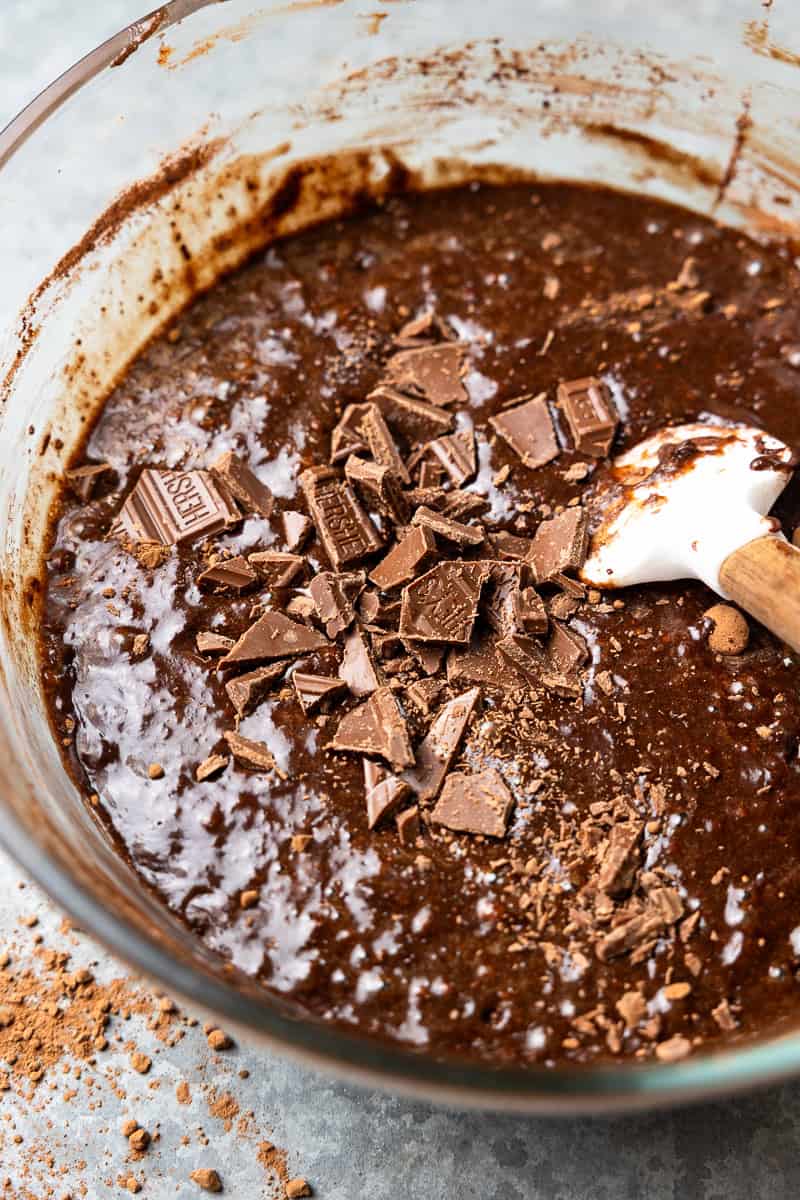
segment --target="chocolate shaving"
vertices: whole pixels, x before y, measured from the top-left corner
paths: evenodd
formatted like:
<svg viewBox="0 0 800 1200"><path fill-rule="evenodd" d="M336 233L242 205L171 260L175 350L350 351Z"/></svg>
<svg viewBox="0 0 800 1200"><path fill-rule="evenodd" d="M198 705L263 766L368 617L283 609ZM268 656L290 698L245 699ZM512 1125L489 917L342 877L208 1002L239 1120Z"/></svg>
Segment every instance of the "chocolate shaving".
<svg viewBox="0 0 800 1200"><path fill-rule="evenodd" d="M491 572L488 563L455 560L441 563L408 585L403 591L399 632L402 637L415 640L465 644L469 642L477 614L482 587Z"/></svg>
<svg viewBox="0 0 800 1200"><path fill-rule="evenodd" d="M352 631L345 640L344 653L338 674L355 696L360 697L373 693L380 685L380 680L364 636L360 631Z"/></svg>
<svg viewBox="0 0 800 1200"><path fill-rule="evenodd" d="M242 506L245 510L266 517L271 515L274 504L274 499L269 489L263 485L249 467L238 458L232 451L224 452L209 468L213 474Z"/></svg>
<svg viewBox="0 0 800 1200"><path fill-rule="evenodd" d="M382 561L372 571L369 576L371 582L383 591L388 591L409 582L415 578L421 569L429 563L437 549L434 535L428 528L418 527L412 529L393 547Z"/></svg>
<svg viewBox="0 0 800 1200"><path fill-rule="evenodd" d="M456 486L459 487L474 477L477 470L477 453L474 433L470 428L454 434L435 439L428 444L425 451L434 456Z"/></svg>
<svg viewBox="0 0 800 1200"><path fill-rule="evenodd" d="M501 775L494 768L489 768L475 774L452 773L445 780L440 797L431 815L432 821L455 831L500 838L505 835L513 803L513 798Z"/></svg>
<svg viewBox="0 0 800 1200"><path fill-rule="evenodd" d="M114 468L107 463L87 464L83 466L66 470L64 477L73 493L84 502L88 502L94 494L95 488L103 477L114 474Z"/></svg>
<svg viewBox="0 0 800 1200"><path fill-rule="evenodd" d="M336 750L350 751L382 757L397 770L412 766L414 761L406 724L392 691L386 686L376 690L369 699L344 716L339 724L331 746Z"/></svg>
<svg viewBox="0 0 800 1200"><path fill-rule="evenodd" d="M325 702L341 696L346 692L346 684L339 679L294 671L291 677L298 699L305 714L310 715L319 709Z"/></svg>
<svg viewBox="0 0 800 1200"><path fill-rule="evenodd" d="M345 573L321 572L310 583L309 588L319 619L324 626L327 637L334 639L349 628L355 618L354 602L363 590L366 582L366 577L363 571Z"/></svg>
<svg viewBox="0 0 800 1200"><path fill-rule="evenodd" d="M455 343L436 346L405 350L398 353L389 360L386 368L387 382L402 392L410 392L439 407L445 408L454 405L462 405L469 399L461 377L463 371L464 355L463 348Z"/></svg>
<svg viewBox="0 0 800 1200"><path fill-rule="evenodd" d="M496 432L517 454L527 467L535 469L553 460L560 452L548 406L543 394L529 398L523 398L523 402L490 418L489 422Z"/></svg>
<svg viewBox="0 0 800 1200"><path fill-rule="evenodd" d="M480 689L476 687L447 702L437 715L417 751L416 765L403 776L422 802L432 800L437 796L443 781L457 752L467 725L480 696Z"/></svg>
<svg viewBox="0 0 800 1200"><path fill-rule="evenodd" d="M125 501L111 529L111 536L168 546L216 533L241 521L241 514L223 494L210 473L202 470L182 471L163 471L149 468L142 471L135 486Z"/></svg>
<svg viewBox="0 0 800 1200"><path fill-rule="evenodd" d="M366 440L370 453L377 464L386 467L404 484L410 484L411 480L404 462L380 409L373 403L366 405L366 411L361 421L360 428Z"/></svg>
<svg viewBox="0 0 800 1200"><path fill-rule="evenodd" d="M449 432L453 428L454 420L452 414L422 400L406 395L391 387L381 385L368 396L369 401L377 405L391 428L413 443L424 443Z"/></svg>
<svg viewBox="0 0 800 1200"><path fill-rule="evenodd" d="M205 570L197 577L197 581L200 586L215 590L233 591L239 593L243 592L258 582L258 576L241 555L230 559L220 561Z"/></svg>
<svg viewBox="0 0 800 1200"><path fill-rule="evenodd" d="M531 547L528 561L532 566L538 583L547 582L566 572L576 573L584 563L588 547L588 527L586 513L579 505L565 510L551 519L542 522L537 529Z"/></svg>
<svg viewBox="0 0 800 1200"><path fill-rule="evenodd" d="M285 774L278 769L273 756L264 743L245 738L234 731L225 731L223 736L236 760L253 769L266 771L274 769L281 778L285 778Z"/></svg>
<svg viewBox="0 0 800 1200"><path fill-rule="evenodd" d="M384 819L395 814L404 801L411 795L411 789L405 781L394 775L390 775L377 784L367 793L366 802L369 829L373 829Z"/></svg>
<svg viewBox="0 0 800 1200"><path fill-rule="evenodd" d="M275 611L269 611L256 621L240 638L220 662L220 666L247 665L274 659L294 657L327 647L329 643L321 634Z"/></svg>
<svg viewBox="0 0 800 1200"><path fill-rule="evenodd" d="M203 655L212 654L221 654L231 649L235 644L234 639L212 631L201 631L196 636L196 644L198 652Z"/></svg>
<svg viewBox="0 0 800 1200"><path fill-rule="evenodd" d="M261 702L274 683L282 677L286 669L286 663L279 662L236 677L226 683L225 690L239 718L243 718L255 709Z"/></svg>
<svg viewBox="0 0 800 1200"><path fill-rule="evenodd" d="M414 846L420 834L420 819L418 806L414 805L397 814L396 819L396 826L401 845L406 848Z"/></svg>
<svg viewBox="0 0 800 1200"><path fill-rule="evenodd" d="M249 554L248 562L256 571L259 577L270 589L286 588L291 586L303 575L305 567L305 561L303 557L293 553L269 551L260 551Z"/></svg>
<svg viewBox="0 0 800 1200"><path fill-rule="evenodd" d="M477 546L483 543L485 536L483 528L471 526L454 521L442 515L427 507L423 506L416 509L412 519L411 525L426 528L439 536L460 546Z"/></svg>
<svg viewBox="0 0 800 1200"><path fill-rule="evenodd" d="M602 381L595 377L588 377L560 384L557 390L557 400L564 413L572 435L576 451L595 457L604 457L608 455L618 422L618 415L608 388Z"/></svg>
<svg viewBox="0 0 800 1200"><path fill-rule="evenodd" d="M344 461L351 454L358 454L368 451L368 446L366 440L361 430L361 423L369 405L365 404L351 404L346 407L340 420L332 432L330 460L333 465Z"/></svg>
<svg viewBox="0 0 800 1200"><path fill-rule="evenodd" d="M345 476L366 503L386 514L395 525L406 525L409 514L409 502L400 485L398 477L389 467L350 455L345 464Z"/></svg>
<svg viewBox="0 0 800 1200"><path fill-rule="evenodd" d="M292 510L288 510L281 513L281 518L286 546L289 552L295 552L304 546L313 528L312 522L302 513Z"/></svg>
<svg viewBox="0 0 800 1200"><path fill-rule="evenodd" d="M334 471L324 467L308 469L301 474L300 480L314 523L323 546L333 566L337 569L359 561L382 547L383 539L365 511L361 507L349 484Z"/></svg>

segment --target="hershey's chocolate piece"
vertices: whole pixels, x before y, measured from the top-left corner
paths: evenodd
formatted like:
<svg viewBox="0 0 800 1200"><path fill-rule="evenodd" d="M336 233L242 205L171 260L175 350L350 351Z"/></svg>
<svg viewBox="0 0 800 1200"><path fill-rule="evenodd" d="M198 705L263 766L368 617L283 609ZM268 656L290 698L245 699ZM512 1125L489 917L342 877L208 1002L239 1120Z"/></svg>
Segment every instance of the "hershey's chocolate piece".
<svg viewBox="0 0 800 1200"><path fill-rule="evenodd" d="M380 385L367 397L370 402L376 404L391 427L412 443L424 443L449 432L453 428L454 420L453 415L434 405L408 395L391 387Z"/></svg>
<svg viewBox="0 0 800 1200"><path fill-rule="evenodd" d="M304 491L311 515L324 549L335 569L358 561L381 548L383 539L365 511L361 507L349 484L334 471L324 467L307 469L300 476L300 484Z"/></svg>
<svg viewBox="0 0 800 1200"><path fill-rule="evenodd" d="M366 577L363 571L345 573L321 572L312 579L309 588L319 619L323 623L327 636L333 639L350 627L355 618L354 603L366 584Z"/></svg>
<svg viewBox="0 0 800 1200"><path fill-rule="evenodd" d="M514 665L500 652L496 635L489 631L485 631L471 641L469 647L450 650L447 661L447 674L450 685L455 687L467 684L483 684L504 692L518 692L526 687L527 681L516 669Z"/></svg>
<svg viewBox="0 0 800 1200"><path fill-rule="evenodd" d="M305 625L296 622L278 612L269 611L249 627L220 662L220 666L247 665L275 659L294 657L327 647L330 643L320 634Z"/></svg>
<svg viewBox="0 0 800 1200"><path fill-rule="evenodd" d="M296 554L286 552L264 551L258 551L248 555L248 562L256 571L259 577L270 589L291 587L305 570L305 562L304 558Z"/></svg>
<svg viewBox="0 0 800 1200"><path fill-rule="evenodd" d="M368 822L369 829L374 829L383 819L393 815L407 798L411 795L411 790L408 784L397 776L390 775L372 788L367 794L366 799Z"/></svg>
<svg viewBox="0 0 800 1200"><path fill-rule="evenodd" d="M269 489L261 483L253 471L232 452L224 452L209 468L213 474L242 506L246 510L268 518L271 514L274 504L274 499Z"/></svg>
<svg viewBox="0 0 800 1200"><path fill-rule="evenodd" d="M68 485L75 495L84 502L88 502L93 496L96 486L103 476L114 474L114 468L107 463L89 464L76 468L65 470L65 479Z"/></svg>
<svg viewBox="0 0 800 1200"><path fill-rule="evenodd" d="M428 310L404 324L394 338L395 345L411 348L434 341L451 340L455 337L449 325L431 310Z"/></svg>
<svg viewBox="0 0 800 1200"><path fill-rule="evenodd" d="M286 669L286 663L278 662L242 675L228 681L225 686L226 692L239 718L245 717L256 708L276 681L280 679Z"/></svg>
<svg viewBox="0 0 800 1200"><path fill-rule="evenodd" d="M298 699L305 714L309 715L316 711L324 702L337 698L345 693L346 685L342 680L326 676L304 673L295 671L291 676Z"/></svg>
<svg viewBox="0 0 800 1200"><path fill-rule="evenodd" d="M537 468L556 458L560 452L547 403L543 395L527 398L523 402L490 418L490 423L500 437L507 442L528 468Z"/></svg>
<svg viewBox="0 0 800 1200"><path fill-rule="evenodd" d="M417 508L412 518L411 524L429 529L436 534L458 545L465 546L471 545L476 546L483 543L485 536L483 528L471 526L454 521L425 506Z"/></svg>
<svg viewBox="0 0 800 1200"><path fill-rule="evenodd" d="M520 634L511 634L497 641L497 650L507 659L529 687L535 688L541 685L543 674L547 668L544 651L540 643L530 637Z"/></svg>
<svg viewBox="0 0 800 1200"><path fill-rule="evenodd" d="M380 409L374 404L368 404L360 426L373 459L378 465L386 467L404 484L410 484L411 480L406 466Z"/></svg>
<svg viewBox="0 0 800 1200"><path fill-rule="evenodd" d="M196 638L196 644L198 652L203 655L214 654L221 654L231 649L235 644L234 639L212 631L202 631L197 633Z"/></svg>
<svg viewBox="0 0 800 1200"><path fill-rule="evenodd" d="M362 697L373 693L380 685L380 680L364 635L359 630L353 630L345 640L343 657L337 673L355 696Z"/></svg>
<svg viewBox="0 0 800 1200"><path fill-rule="evenodd" d="M640 845L643 833L643 826L638 822L619 822L611 828L608 841L596 879L596 885L598 890L612 897L622 896L631 890L641 860Z"/></svg>
<svg viewBox="0 0 800 1200"><path fill-rule="evenodd" d="M464 350L459 344L449 344L400 351L390 359L386 368L387 382L402 392L412 393L439 407L446 407L463 404L469 399L461 377L464 363Z"/></svg>
<svg viewBox="0 0 800 1200"><path fill-rule="evenodd" d="M421 832L419 807L415 805L397 814L396 819L396 826L401 846L408 848L414 846Z"/></svg>
<svg viewBox="0 0 800 1200"><path fill-rule="evenodd" d="M588 526L586 513L579 505L567 509L553 518L540 522L533 539L528 560L533 568L537 583L552 581L557 576L566 572L577 572L584 563L588 546Z"/></svg>
<svg viewBox="0 0 800 1200"><path fill-rule="evenodd" d="M580 600L586 597L586 588L581 582L566 575L562 572L559 572L552 577L552 582L562 588L570 597Z"/></svg>
<svg viewBox="0 0 800 1200"><path fill-rule="evenodd" d="M588 650L585 640L579 633L555 621L546 646L546 654L555 670L561 673L569 674L585 663L589 657Z"/></svg>
<svg viewBox="0 0 800 1200"><path fill-rule="evenodd" d="M587 377L560 384L557 390L557 400L565 415L574 441L576 451L595 457L604 457L608 455L618 422L618 415L609 390L603 381L595 377Z"/></svg>
<svg viewBox="0 0 800 1200"><path fill-rule="evenodd" d="M245 738L234 731L224 731L223 736L236 760L250 767L260 770L275 770L282 778L286 777L277 767L273 756L265 744L260 742Z"/></svg>
<svg viewBox="0 0 800 1200"><path fill-rule="evenodd" d="M365 790L368 793L383 780L387 777L388 772L379 764L367 758L362 758L362 767L364 776Z"/></svg>
<svg viewBox="0 0 800 1200"><path fill-rule="evenodd" d="M475 687L446 703L437 715L417 750L416 765L403 776L422 803L436 797L451 763L457 752L469 720L480 696L480 689Z"/></svg>
<svg viewBox="0 0 800 1200"><path fill-rule="evenodd" d="M301 621L307 624L311 625L316 609L313 599L301 593L292 597L285 605L285 611L288 616Z"/></svg>
<svg viewBox="0 0 800 1200"><path fill-rule="evenodd" d="M313 527L312 523L305 514L292 510L286 510L281 515L285 543L289 552L295 552L303 547L309 536Z"/></svg>
<svg viewBox="0 0 800 1200"><path fill-rule="evenodd" d="M448 495L441 508L442 514L452 520L460 521L473 516L483 516L490 510L491 506L487 498L479 494L463 491L457 491Z"/></svg>
<svg viewBox="0 0 800 1200"><path fill-rule="evenodd" d="M142 471L135 486L123 504L111 529L111 536L130 538L132 542L154 542L163 545L171 545L216 533L241 521L241 514L222 493L210 472L201 470L181 471L148 469Z"/></svg>
<svg viewBox="0 0 800 1200"><path fill-rule="evenodd" d="M345 409L331 436L331 447L330 460L332 464L337 464L343 461L352 453L358 454L368 451L366 439L361 430L361 423L369 405L365 404L349 404Z"/></svg>
<svg viewBox="0 0 800 1200"><path fill-rule="evenodd" d="M427 678L418 680L408 686L405 693L406 698L424 715L428 715L441 695L445 686L444 681L440 679Z"/></svg>
<svg viewBox="0 0 800 1200"><path fill-rule="evenodd" d="M370 590L362 592L358 600L358 613L362 621L368 626L377 623L381 610L381 601L378 592Z"/></svg>
<svg viewBox="0 0 800 1200"><path fill-rule="evenodd" d="M553 618L561 621L565 621L571 617L579 606L579 598L560 591L547 602L547 611Z"/></svg>
<svg viewBox="0 0 800 1200"><path fill-rule="evenodd" d="M409 503L396 474L387 466L351 455L345 463L345 474L347 479L366 502L386 514L395 525L406 525L409 515Z"/></svg>
<svg viewBox="0 0 800 1200"><path fill-rule="evenodd" d="M494 837L504 837L513 805L513 797L499 772L491 768L473 774L459 773L450 774L444 782L441 795L431 815L431 820L454 831Z"/></svg>
<svg viewBox="0 0 800 1200"><path fill-rule="evenodd" d="M213 754L201 762L197 767L195 773L195 778L197 782L203 782L220 772L228 763L228 758L223 755Z"/></svg>
<svg viewBox="0 0 800 1200"><path fill-rule="evenodd" d="M526 587L518 590L512 594L512 604L516 629L528 634L542 634L547 632L549 625L548 614L542 599L533 587Z"/></svg>
<svg viewBox="0 0 800 1200"><path fill-rule="evenodd" d="M529 557L532 543L531 539L517 536L505 531L499 531L489 535L488 540L493 552L499 558L511 560L525 560Z"/></svg>
<svg viewBox="0 0 800 1200"><path fill-rule="evenodd" d="M258 580L257 574L242 556L238 556L220 561L201 572L197 579L198 585L215 590L232 591L240 593L255 585Z"/></svg>
<svg viewBox="0 0 800 1200"><path fill-rule="evenodd" d="M421 642L412 642L403 643L405 648L417 661L428 676L434 675L440 670L446 650L445 646Z"/></svg>
<svg viewBox="0 0 800 1200"><path fill-rule="evenodd" d="M418 487L409 489L405 493L409 503L412 508L424 506L437 510L441 510L449 499L449 493L441 487Z"/></svg>
<svg viewBox="0 0 800 1200"><path fill-rule="evenodd" d="M405 587L403 591L399 632L402 637L414 640L465 644L469 642L477 615L482 588L491 571L488 563L457 560L442 562Z"/></svg>
<svg viewBox="0 0 800 1200"><path fill-rule="evenodd" d="M419 477L419 485L420 489L437 488L441 483L444 473L439 462L424 459L420 464Z"/></svg>
<svg viewBox="0 0 800 1200"><path fill-rule="evenodd" d="M341 719L330 748L383 757L397 770L412 766L414 761L406 724L393 693L388 687L381 687L367 700Z"/></svg>
<svg viewBox="0 0 800 1200"><path fill-rule="evenodd" d="M388 553L369 575L370 581L383 591L388 591L411 581L416 577L420 569L427 565L437 550L435 538L431 531L424 527L418 527L410 530Z"/></svg>
<svg viewBox="0 0 800 1200"><path fill-rule="evenodd" d="M459 487L474 477L477 470L477 455L474 431L470 429L465 429L454 434L435 439L429 443L426 449L441 465L454 484Z"/></svg>
<svg viewBox="0 0 800 1200"><path fill-rule="evenodd" d="M514 598L519 594L523 571L523 563L485 560L490 572L481 598L481 610L491 628L502 635L517 632L518 628Z"/></svg>

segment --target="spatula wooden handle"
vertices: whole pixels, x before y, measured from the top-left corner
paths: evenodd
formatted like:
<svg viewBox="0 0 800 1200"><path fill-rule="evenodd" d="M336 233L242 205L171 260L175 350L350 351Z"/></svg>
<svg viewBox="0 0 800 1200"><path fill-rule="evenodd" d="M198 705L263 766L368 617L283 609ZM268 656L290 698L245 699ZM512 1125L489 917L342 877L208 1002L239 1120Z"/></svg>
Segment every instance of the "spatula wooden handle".
<svg viewBox="0 0 800 1200"><path fill-rule="evenodd" d="M720 584L729 597L744 610L753 616L796 651L800 652L800 550L778 535L767 535L748 542L725 558L719 573Z"/></svg>

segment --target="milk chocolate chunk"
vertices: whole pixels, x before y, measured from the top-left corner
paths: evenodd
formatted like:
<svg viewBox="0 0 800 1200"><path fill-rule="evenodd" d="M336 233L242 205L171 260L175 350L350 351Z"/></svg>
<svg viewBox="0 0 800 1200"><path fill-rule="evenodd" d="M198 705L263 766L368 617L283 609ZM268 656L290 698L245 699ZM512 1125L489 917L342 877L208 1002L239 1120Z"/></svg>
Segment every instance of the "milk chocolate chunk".
<svg viewBox="0 0 800 1200"><path fill-rule="evenodd" d="M575 613L580 603L579 599L564 592L560 592L551 598L548 602L546 607L549 615L558 620L565 621Z"/></svg>
<svg viewBox="0 0 800 1200"><path fill-rule="evenodd" d="M369 406L365 404L351 404L346 407L340 420L334 429L331 438L331 447L330 460L333 465L344 461L351 454L359 454L367 451L368 447L366 439L361 429L361 423Z"/></svg>
<svg viewBox="0 0 800 1200"><path fill-rule="evenodd" d="M348 636L345 641L343 658L339 668L339 676L355 696L360 697L371 694L381 685L377 670L371 656L364 634L355 629Z"/></svg>
<svg viewBox="0 0 800 1200"><path fill-rule="evenodd" d="M470 526L450 519L425 506L420 506L415 512L412 518L412 525L427 528L439 536L460 546L476 546L482 544L485 538L484 530L480 527Z"/></svg>
<svg viewBox="0 0 800 1200"><path fill-rule="evenodd" d="M576 573L585 561L588 545L588 527L586 513L580 506L575 506L540 524L533 538L528 561L532 566L538 583L551 581L565 572Z"/></svg>
<svg viewBox="0 0 800 1200"><path fill-rule="evenodd" d="M549 626L548 614L542 599L533 587L520 588L512 594L512 606L514 618L514 623L517 629L528 634L541 634L546 633Z"/></svg>
<svg viewBox="0 0 800 1200"><path fill-rule="evenodd" d="M497 635L492 631L483 631L472 639L468 647L454 649L449 652L447 660L447 676L449 684L455 688L470 684L482 684L504 692L516 692L526 688L526 680L499 651Z"/></svg>
<svg viewBox="0 0 800 1200"><path fill-rule="evenodd" d="M389 552L386 556L369 575L370 581L382 591L388 591L411 581L418 575L419 571L429 563L437 551L435 538L431 530L424 527L418 527L410 530Z"/></svg>
<svg viewBox="0 0 800 1200"><path fill-rule="evenodd" d="M362 761L365 789L367 793L373 789L379 783L387 777L388 773L384 767L370 759L364 758Z"/></svg>
<svg viewBox="0 0 800 1200"><path fill-rule="evenodd" d="M619 822L612 827L596 879L596 885L598 890L612 897L622 896L631 890L641 859L640 845L643 833L643 826L638 822Z"/></svg>
<svg viewBox="0 0 800 1200"><path fill-rule="evenodd" d="M387 686L376 690L369 699L344 716L339 724L331 746L335 750L351 751L382 757L397 770L412 766L414 759L405 722L393 693Z"/></svg>
<svg viewBox="0 0 800 1200"><path fill-rule="evenodd" d="M87 464L83 466L66 470L64 476L70 488L77 497L85 502L91 500L97 485L104 476L110 476L114 474L114 469L108 462L98 464Z"/></svg>
<svg viewBox="0 0 800 1200"><path fill-rule="evenodd" d="M127 537L132 541L171 545L220 532L241 520L241 514L224 495L209 472L201 470L181 471L148 469L143 470L135 486L124 503L111 530L112 536Z"/></svg>
<svg viewBox="0 0 800 1200"><path fill-rule="evenodd" d="M435 704L440 698L445 686L444 680L439 679L427 678L413 682L406 690L405 697L422 713L427 716L432 710Z"/></svg>
<svg viewBox="0 0 800 1200"><path fill-rule="evenodd" d="M222 755L215 754L208 757L196 767L195 778L197 782L203 782L217 774L228 764L229 759Z"/></svg>
<svg viewBox="0 0 800 1200"><path fill-rule="evenodd" d="M300 482L308 503L311 516L324 549L335 569L357 562L381 548L383 540L377 529L359 503L349 484L334 471L324 468L309 468L300 475Z"/></svg>
<svg viewBox="0 0 800 1200"><path fill-rule="evenodd" d="M273 756L265 744L243 737L234 731L225 731L223 736L236 760L252 768L265 771L275 769L278 774L283 775L278 770Z"/></svg>
<svg viewBox="0 0 800 1200"><path fill-rule="evenodd" d="M406 466L380 409L374 404L368 404L360 426L362 432L366 439L369 450L376 463L387 468L404 484L410 484L411 480Z"/></svg>
<svg viewBox="0 0 800 1200"><path fill-rule="evenodd" d="M258 706L272 687L283 675L286 669L286 663L279 662L236 677L226 683L225 690L239 718L245 717Z"/></svg>
<svg viewBox="0 0 800 1200"><path fill-rule="evenodd" d="M234 639L212 631L202 631L197 633L196 638L196 644L198 652L203 655L212 654L222 654L231 649L235 644Z"/></svg>
<svg viewBox="0 0 800 1200"><path fill-rule="evenodd" d="M515 535L505 531L499 531L490 535L488 540L493 552L498 558L512 560L525 560L529 557L532 543L531 539Z"/></svg>
<svg viewBox="0 0 800 1200"><path fill-rule="evenodd" d="M399 390L421 396L425 400L438 407L447 407L464 404L468 398L462 379L465 352L461 346L452 343L442 345L404 350L393 356L389 361L386 369L387 381Z"/></svg>
<svg viewBox="0 0 800 1200"><path fill-rule="evenodd" d="M256 584L258 580L257 574L242 556L237 556L232 558L221 560L199 574L197 581L200 586L217 591L230 591L241 593Z"/></svg>
<svg viewBox="0 0 800 1200"><path fill-rule="evenodd" d="M497 641L497 649L529 687L535 689L542 684L543 673L548 669L544 651L539 642L529 636L520 634L511 634Z"/></svg>
<svg viewBox="0 0 800 1200"><path fill-rule="evenodd" d="M474 516L484 516L490 510L491 506L487 498L482 495L465 491L457 491L448 495L441 506L442 515L453 521L463 521Z"/></svg>
<svg viewBox="0 0 800 1200"><path fill-rule="evenodd" d="M397 476L389 467L351 455L345 463L345 476L366 503L386 514L395 525L406 525L409 514L409 503Z"/></svg>
<svg viewBox="0 0 800 1200"><path fill-rule="evenodd" d="M618 422L618 414L606 384L595 377L587 377L560 384L557 390L557 400L564 413L572 435L576 451L595 457L604 457L608 455Z"/></svg>
<svg viewBox="0 0 800 1200"><path fill-rule="evenodd" d="M310 583L309 588L319 619L323 623L327 637L334 639L349 628L355 619L354 603L365 587L366 577L363 571L345 573L321 572Z"/></svg>
<svg viewBox="0 0 800 1200"><path fill-rule="evenodd" d="M489 564L456 560L441 563L408 585L403 591L399 632L402 637L414 640L465 644L469 642L477 614L482 587L489 575Z"/></svg>
<svg viewBox="0 0 800 1200"><path fill-rule="evenodd" d="M366 800L368 823L369 829L374 829L384 819L393 815L411 794L411 790L408 784L397 776L390 775L375 786L367 793Z"/></svg>
<svg viewBox="0 0 800 1200"><path fill-rule="evenodd" d="M258 551L248 555L248 562L255 570L260 578L270 589L291 587L304 574L305 562L304 558L294 553L270 551Z"/></svg>
<svg viewBox="0 0 800 1200"><path fill-rule="evenodd" d="M324 702L343 696L346 690L346 684L340 679L295 671L291 677L298 699L305 714L310 715L318 710Z"/></svg>
<svg viewBox="0 0 800 1200"><path fill-rule="evenodd" d="M407 848L413 846L420 835L420 819L418 806L414 805L397 814L396 819L396 826L401 845Z"/></svg>
<svg viewBox="0 0 800 1200"><path fill-rule="evenodd" d="M489 625L497 632L503 635L517 631L514 597L519 592L523 568L521 563L488 560L486 563L489 573L481 600L481 610Z"/></svg>
<svg viewBox="0 0 800 1200"><path fill-rule="evenodd" d="M417 795L421 802L429 801L436 797L459 747L467 725L480 696L480 689L475 687L446 703L437 715L417 750L416 763L403 777Z"/></svg>
<svg viewBox="0 0 800 1200"><path fill-rule="evenodd" d="M555 622L546 646L546 654L552 665L558 672L569 674L585 663L589 656L585 640L579 633L562 624Z"/></svg>
<svg viewBox="0 0 800 1200"><path fill-rule="evenodd" d="M454 339L454 333L448 324L431 310L427 311L405 323L394 337L394 341L397 346L405 348L412 348L434 341L450 340Z"/></svg>
<svg viewBox="0 0 800 1200"><path fill-rule="evenodd" d="M469 428L454 434L435 439L428 444L427 452L437 460L455 485L459 487L473 478L477 470L477 454L474 431Z"/></svg>
<svg viewBox="0 0 800 1200"><path fill-rule="evenodd" d="M494 837L504 837L513 805L513 797L502 777L495 769L489 768L475 774L455 773L449 775L444 783L440 797L431 815L431 820L454 831Z"/></svg>
<svg viewBox="0 0 800 1200"><path fill-rule="evenodd" d="M531 468L537 468L556 458L560 452L546 399L541 395L525 399L521 403L490 418L490 423L497 433L517 454L525 465Z"/></svg>
<svg viewBox="0 0 800 1200"><path fill-rule="evenodd" d="M295 657L327 647L330 643L321 635L307 626L296 622L278 612L269 611L250 626L221 661L220 666L233 666L255 664L269 660Z"/></svg>
<svg viewBox="0 0 800 1200"><path fill-rule="evenodd" d="M271 515L274 504L274 499L270 490L261 482L250 468L238 458L234 452L229 451L222 454L211 466L211 472L246 511L266 517Z"/></svg>
<svg viewBox="0 0 800 1200"><path fill-rule="evenodd" d="M381 385L369 394L368 400L377 405L391 428L412 443L424 443L449 432L455 423L453 415L438 407L425 401L405 394L392 387Z"/></svg>
<svg viewBox="0 0 800 1200"><path fill-rule="evenodd" d="M281 515L285 543L289 552L296 552L304 546L313 528L312 524L308 517L301 513L293 510L286 510Z"/></svg>
<svg viewBox="0 0 800 1200"><path fill-rule="evenodd" d="M435 675L441 668L447 647L430 643L410 642L403 643L405 648L419 664L427 676Z"/></svg>

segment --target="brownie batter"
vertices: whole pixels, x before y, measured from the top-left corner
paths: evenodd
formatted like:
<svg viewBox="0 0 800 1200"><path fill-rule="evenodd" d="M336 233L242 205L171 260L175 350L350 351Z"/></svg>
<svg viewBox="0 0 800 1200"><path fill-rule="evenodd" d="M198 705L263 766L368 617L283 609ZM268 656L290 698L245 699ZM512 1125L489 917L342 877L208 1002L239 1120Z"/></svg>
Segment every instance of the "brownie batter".
<svg viewBox="0 0 800 1200"><path fill-rule="evenodd" d="M315 1018L432 1053L498 1063L588 1063L613 1056L674 1060L702 1047L747 1040L796 1022L800 946L800 663L776 638L732 610L700 584L662 585L601 594L578 583L592 498L614 455L670 421L739 421L765 428L800 452L798 274L789 248L760 246L703 218L649 200L566 186L477 187L405 197L274 245L201 299L143 353L108 401L54 513L42 639L42 676L69 765L119 849L144 881L214 952ZM776 508L788 537L800 517L800 491L793 481Z"/></svg>

